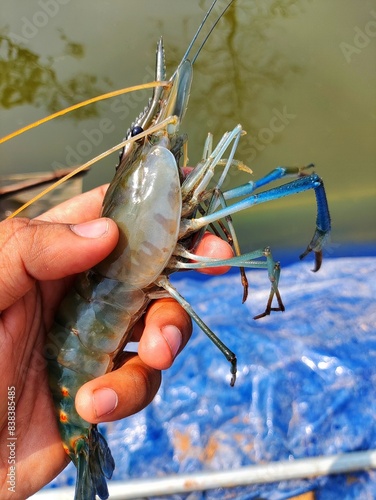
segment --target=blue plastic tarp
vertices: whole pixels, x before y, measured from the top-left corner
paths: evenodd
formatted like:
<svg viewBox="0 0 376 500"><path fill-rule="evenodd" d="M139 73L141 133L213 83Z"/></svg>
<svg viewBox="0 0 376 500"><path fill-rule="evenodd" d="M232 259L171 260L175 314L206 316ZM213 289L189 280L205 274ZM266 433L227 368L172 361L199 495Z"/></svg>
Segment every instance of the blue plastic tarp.
<svg viewBox="0 0 376 500"><path fill-rule="evenodd" d="M104 428L117 465L113 480L156 477L177 473L232 469L245 465L376 448L376 302L376 257L327 259L318 273L311 273L312 262L300 262L282 269L280 289L286 310L255 321L252 317L264 311L269 292L269 283L266 271L247 271L250 284L249 297L245 304L241 303L242 291L238 273L201 280L196 273L185 274L174 280L175 285L200 316L238 356L238 377L235 387L231 389L229 365L223 356L196 326L191 341L169 371L165 371L161 388L152 404L142 412L122 421L108 424ZM314 488L318 500L376 498L376 471L358 473L194 493L186 496L174 495L174 499L257 499L280 500ZM50 486L71 485L75 483L75 469L70 465Z"/></svg>

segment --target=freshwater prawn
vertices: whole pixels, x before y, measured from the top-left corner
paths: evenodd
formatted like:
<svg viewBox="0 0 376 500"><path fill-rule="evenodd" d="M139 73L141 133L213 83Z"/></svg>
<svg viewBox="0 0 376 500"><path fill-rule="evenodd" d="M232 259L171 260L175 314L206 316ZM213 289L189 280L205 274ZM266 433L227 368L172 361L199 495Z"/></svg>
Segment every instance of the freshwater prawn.
<svg viewBox="0 0 376 500"><path fill-rule="evenodd" d="M149 104L133 123L127 133L114 178L104 198L102 216L112 218L118 226L120 235L116 248L100 264L78 276L73 288L62 301L47 339L45 352L48 363L49 381L65 451L77 467L76 500L93 499L97 495L103 500L109 497L106 480L111 478L115 465L108 445L96 426L82 419L75 410L75 395L82 384L113 370L132 333L133 326L142 316L152 299L169 296L175 298L222 352L230 364L231 386L235 383L237 367L236 356L205 324L169 281L169 275L179 270L225 265L267 269L271 290L265 310L256 319L284 308L278 289L280 266L273 259L269 247L242 255L230 219L232 214L257 204L313 189L316 195L317 207L316 228L312 239L301 258L313 251L316 257L315 272L321 267L322 251L330 231L330 217L323 183L316 173L306 174L307 168L279 167L260 179L226 191L221 189L230 169L237 168L239 164L234 158L238 144L244 132L240 124L225 133L215 148L210 134L205 144L203 158L190 173L179 166L185 141L179 131L188 103L192 77L192 67L199 51L189 60L191 48L215 4L215 0L206 15L181 62L167 85L156 86ZM192 252L207 228L219 221L234 248L235 258L221 260L195 256ZM163 44L161 39L157 45L156 82L166 81ZM297 177L293 181L271 189L255 193L259 188L290 175ZM224 167L219 180L210 186L216 167ZM234 197L241 200L231 204Z"/></svg>

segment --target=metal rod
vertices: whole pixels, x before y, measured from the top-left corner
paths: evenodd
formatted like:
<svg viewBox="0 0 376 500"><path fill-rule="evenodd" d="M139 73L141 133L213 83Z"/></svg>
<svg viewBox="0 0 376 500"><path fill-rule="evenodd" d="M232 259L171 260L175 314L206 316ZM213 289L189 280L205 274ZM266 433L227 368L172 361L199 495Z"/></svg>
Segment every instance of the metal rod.
<svg viewBox="0 0 376 500"><path fill-rule="evenodd" d="M270 483L294 479L304 479L318 476L336 474L367 469L376 467L376 450L360 451L328 456L271 462L267 464L247 466L232 470L204 472L192 474L185 474L169 476L155 479L133 480L109 483L110 500L129 500L161 495L170 495L178 493L187 493L193 491L201 491L218 488L229 488L237 486L244 486L254 484ZM58 500L72 500L74 493L74 488L62 488L58 490L46 489L29 498L33 500L43 499Z"/></svg>

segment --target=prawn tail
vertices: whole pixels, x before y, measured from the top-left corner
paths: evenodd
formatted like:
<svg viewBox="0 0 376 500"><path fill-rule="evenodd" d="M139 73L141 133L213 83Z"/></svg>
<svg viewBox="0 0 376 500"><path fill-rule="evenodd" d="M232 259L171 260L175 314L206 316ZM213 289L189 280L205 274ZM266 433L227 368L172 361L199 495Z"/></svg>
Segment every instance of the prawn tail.
<svg viewBox="0 0 376 500"><path fill-rule="evenodd" d="M115 467L115 463L108 445L105 439L98 430L96 425L92 425L88 437L79 440L76 444L76 453L75 460L77 468L77 477L75 493L75 500L95 500L96 495L102 500L106 500L109 496L106 479L111 479Z"/></svg>

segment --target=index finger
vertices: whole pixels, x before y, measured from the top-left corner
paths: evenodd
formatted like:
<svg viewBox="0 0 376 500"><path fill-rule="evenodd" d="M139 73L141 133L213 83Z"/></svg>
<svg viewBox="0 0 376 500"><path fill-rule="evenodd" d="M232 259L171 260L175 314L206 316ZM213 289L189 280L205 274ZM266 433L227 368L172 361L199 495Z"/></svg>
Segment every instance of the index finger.
<svg viewBox="0 0 376 500"><path fill-rule="evenodd" d="M108 187L108 183L81 194L76 196L60 204L35 218L36 219L50 222L67 223L75 224L76 223L84 222L98 218L100 215L102 207L103 199Z"/></svg>

